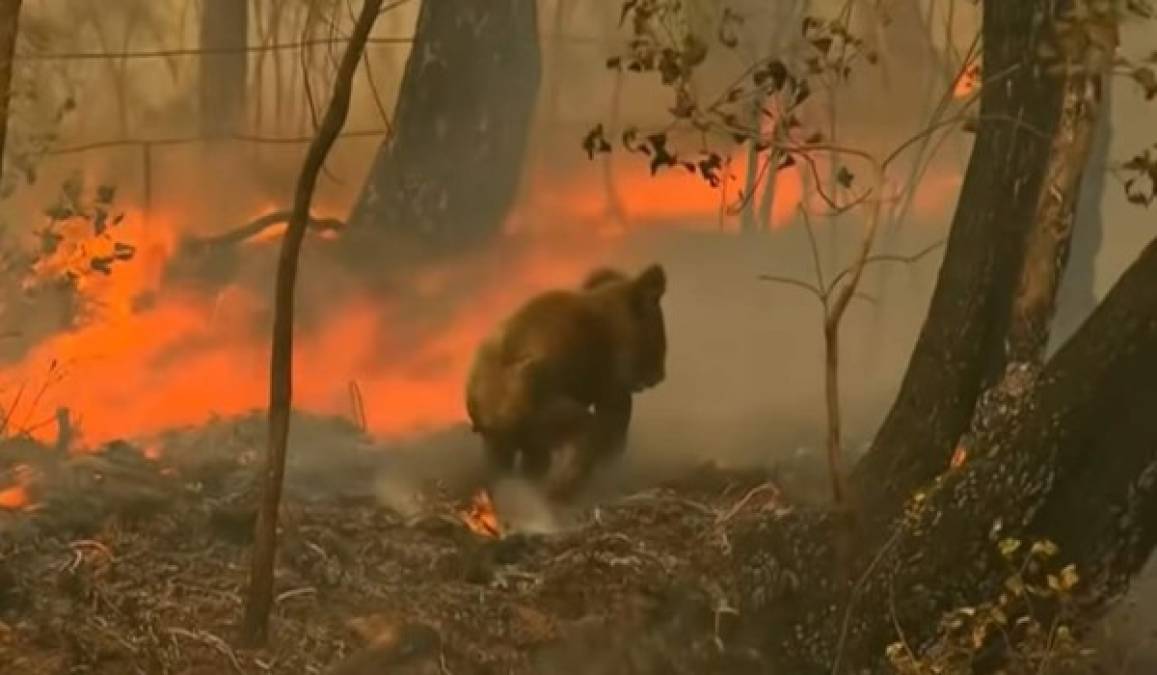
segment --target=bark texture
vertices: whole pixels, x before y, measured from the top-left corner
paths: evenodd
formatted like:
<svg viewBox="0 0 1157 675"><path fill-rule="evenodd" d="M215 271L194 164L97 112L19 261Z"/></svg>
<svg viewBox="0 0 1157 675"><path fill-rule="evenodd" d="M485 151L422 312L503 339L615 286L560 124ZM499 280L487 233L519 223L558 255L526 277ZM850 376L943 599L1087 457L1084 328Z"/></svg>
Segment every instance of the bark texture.
<svg viewBox="0 0 1157 675"><path fill-rule="evenodd" d="M1056 351L1075 331L1097 306L1096 283L1096 259L1102 244L1104 228L1102 206L1108 174L1109 152L1112 134L1112 87L1106 87L1099 121L1088 165L1084 173L1076 214L1069 259L1061 285L1050 340L1050 353Z"/></svg>
<svg viewBox="0 0 1157 675"><path fill-rule="evenodd" d="M944 470L958 440L969 427L978 395L1004 372L1004 342L1027 235L1050 156L1050 142L1061 112L1061 88L1058 80L1035 67L1039 45L1046 37L1039 14L1050 10L1045 2L984 3L983 56L987 80L981 90L980 116L988 121L980 125L929 309L896 400L865 459L854 469L850 487L863 512L877 524L893 519L906 497Z"/></svg>
<svg viewBox="0 0 1157 675"><path fill-rule="evenodd" d="M405 70L395 113L395 132L380 148L362 192L348 221L354 251L365 250L366 239L390 232L420 241L425 247L442 250L466 247L499 233L517 190L539 87L541 63L535 0L495 0L483 3L466 0L441 0L422 4L417 22L413 49Z"/></svg>

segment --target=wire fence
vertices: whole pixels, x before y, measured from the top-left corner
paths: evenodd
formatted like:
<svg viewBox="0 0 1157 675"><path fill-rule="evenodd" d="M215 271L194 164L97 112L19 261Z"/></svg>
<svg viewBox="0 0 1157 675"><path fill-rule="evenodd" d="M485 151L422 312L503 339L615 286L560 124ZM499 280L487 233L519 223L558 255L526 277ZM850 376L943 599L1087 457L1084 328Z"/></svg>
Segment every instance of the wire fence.
<svg viewBox="0 0 1157 675"><path fill-rule="evenodd" d="M148 138L115 138L52 148L45 151L43 156L54 157L83 154L89 152L122 148L140 148L143 206L146 213L151 205L152 185L152 171L156 151L164 147L222 141L264 145L305 145L312 141L313 135L284 136L284 137L242 133L233 133L214 136L196 135ZM332 36L319 38L231 47L199 47L144 50L55 52L24 52L13 55L14 62L45 61L123 61L238 54L247 54L302 50L317 47L334 46L348 42L348 37ZM539 39L545 41L560 41L569 45L603 46L613 44L613 38L559 34L542 34ZM347 131L340 134L338 139L383 138L391 133L390 128ZM383 46L410 46L413 42L413 36L370 37L367 44Z"/></svg>
<svg viewBox="0 0 1157 675"><path fill-rule="evenodd" d="M336 36L290 42L230 47L197 47L131 51L26 52L14 54L13 61L70 61L164 59L168 58L263 53L298 50L322 46L334 46L347 43L349 38ZM539 37L544 41L559 41L572 45L605 46L618 43L614 37L585 36L562 34L544 34ZM414 40L413 36L372 37L367 40L367 45L392 46L410 46Z"/></svg>
<svg viewBox="0 0 1157 675"><path fill-rule="evenodd" d="M152 208L153 190L153 173L157 151L166 147L224 141L228 141L264 145L305 145L313 141L313 136L275 137L236 133L214 136L163 137L148 139L124 138L94 142L51 149L45 152L45 156L63 156L81 154L88 152L122 148L138 148L140 155L140 171L141 179L142 211L147 219ZM347 131L338 135L338 140L348 139L384 138L391 132L385 129Z"/></svg>

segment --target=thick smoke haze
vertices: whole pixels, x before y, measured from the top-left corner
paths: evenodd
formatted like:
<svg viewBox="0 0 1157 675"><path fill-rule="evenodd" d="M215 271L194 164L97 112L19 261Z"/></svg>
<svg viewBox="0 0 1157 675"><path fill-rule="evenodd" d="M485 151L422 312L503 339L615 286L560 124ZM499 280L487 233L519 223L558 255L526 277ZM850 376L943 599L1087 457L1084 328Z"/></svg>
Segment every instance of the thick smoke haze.
<svg viewBox="0 0 1157 675"><path fill-rule="evenodd" d="M510 217L511 229L535 234L521 243L504 242L414 281L405 299L374 295L326 255L320 239L307 242L301 286L303 407L320 414L351 416L347 390L351 379L362 383L371 436L354 454L373 468L355 490L371 490L403 512L412 489L428 478L466 485L481 467L478 440L464 428L458 382L474 343L501 316L535 291L577 283L588 268L606 263L633 269L655 261L665 265L670 282L664 305L670 339L667 382L638 398L627 456L595 489L606 495L648 485L703 461L749 466L815 457L824 442L821 313L816 299L796 287L759 280L760 274L813 280L812 254L796 208L806 182L794 171L784 172L770 231L743 236L717 193L688 176L650 178L643 158L616 153L609 168L582 155L580 138L600 121L614 131L666 121L670 102L655 84L628 76L614 114L614 76L604 62L622 43L616 2L553 0L539 3L545 74L518 203ZM182 237L220 234L289 203L304 143L184 142L197 135L196 60L188 55L147 59L77 61L54 69L42 58L24 81L43 83L46 94L17 103L14 115L37 116L57 98L74 97L76 105L55 130L57 140L37 163L35 184L22 184L1 206L6 238L30 238L66 177L80 171L87 183L116 185L119 204L130 211L139 250L158 249L153 263L164 266ZM157 322L164 308L180 307L182 340L81 356L115 364L148 358L149 374L117 374L140 386L118 410L154 396L165 400L139 411L150 438L160 433L173 404L195 406L172 420L183 425L263 406L276 239L243 247L228 284L209 293L190 281L153 273L133 295L147 294ZM878 264L867 271L861 288L871 298L853 303L842 327L841 378L845 445L852 456L868 443L891 404L928 306L942 249L912 264ZM196 44L187 2L45 0L27 5L29 35L75 23L75 38L45 44L22 35L21 54L101 51L111 44L130 51L172 50ZM842 143L884 153L920 127L923 85L894 59L837 97ZM946 141L903 221L886 223L877 251L906 256L946 238L971 141L965 137ZM248 134L263 137L309 137L312 127L297 51L251 57ZM1107 227L1096 259L1095 290L1101 296L1154 233L1146 213L1129 205L1111 177L1100 207ZM347 131L385 130L410 47L380 42L366 50L371 73L358 77ZM381 136L342 138L333 149L315 199L317 215L344 219L356 199ZM1152 139L1152 112L1131 82L1115 83L1111 161L1126 158ZM846 264L862 232L863 214L853 211L834 221L815 217L821 263L828 278ZM326 472L339 488L351 488L368 474L332 466L332 441L297 429L291 447L297 472ZM34 373L57 355L41 339L5 345L3 373ZM563 527L518 485L497 497L527 529ZM409 36L418 4L410 3L383 16L373 34L380 38ZM324 45L312 50L308 71L314 100L325 100L332 63ZM183 392L210 366L242 375L205 396L182 399ZM827 483L820 463L798 462L800 493L821 499ZM59 321L60 307L42 305L20 319L29 333L44 336ZM955 42L966 46L976 26L971 3L960 3ZM894 31L879 29L869 35L879 49L918 50ZM80 379L44 400L87 414L67 393L92 390ZM131 437L142 429L115 429L125 418L96 421L90 409L88 427ZM62 153L58 151L117 139L157 140ZM722 79L738 66L724 59L707 70ZM775 17L758 15L748 28L774 27ZM301 39L288 18L281 39ZM899 184L910 170L902 161L895 172ZM140 331L160 331L156 321L140 323ZM934 45L943 46L945 33L935 30ZM944 21L940 4L929 20ZM616 212L608 184L621 200Z"/></svg>

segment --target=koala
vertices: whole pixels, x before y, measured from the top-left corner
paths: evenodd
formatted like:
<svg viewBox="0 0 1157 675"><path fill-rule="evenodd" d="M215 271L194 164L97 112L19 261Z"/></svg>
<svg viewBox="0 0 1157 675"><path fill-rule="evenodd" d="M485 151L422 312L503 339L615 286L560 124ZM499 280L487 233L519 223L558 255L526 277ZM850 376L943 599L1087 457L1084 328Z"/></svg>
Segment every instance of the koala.
<svg viewBox="0 0 1157 675"><path fill-rule="evenodd" d="M656 386L665 380L667 337L661 301L666 291L666 273L661 265L652 264L633 277L608 267L593 270L578 289L549 290L526 301L479 344L466 383L466 407L474 431L482 437L491 475L514 472L519 458L523 475L541 480L549 471L554 452L563 444L572 443L577 447L577 482L597 463L622 453L632 413L633 395Z"/></svg>

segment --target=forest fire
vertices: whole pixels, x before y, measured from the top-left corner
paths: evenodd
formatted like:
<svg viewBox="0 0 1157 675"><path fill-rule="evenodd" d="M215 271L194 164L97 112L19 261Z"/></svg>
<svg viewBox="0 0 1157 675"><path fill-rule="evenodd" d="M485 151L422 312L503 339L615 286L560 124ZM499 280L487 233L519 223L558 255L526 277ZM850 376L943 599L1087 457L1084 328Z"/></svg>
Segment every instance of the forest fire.
<svg viewBox="0 0 1157 675"><path fill-rule="evenodd" d="M1105 225L1157 198L1128 181L1112 205L1107 182L1125 172L1154 173L1139 106L1153 95L1152 17L1143 3L897 3L885 9L842 2L488 2L102 3L0 2L0 152L0 356L0 658L4 675L477 673L764 672L1156 672L1146 591L1157 546L1157 428L1148 422L1157 384L1157 248ZM303 247L284 247L289 197L311 219ZM1117 150L1142 153L1118 166Z"/></svg>
<svg viewBox="0 0 1157 675"><path fill-rule="evenodd" d="M166 284L166 271L178 253L184 232L177 214L158 210L148 215L130 207L115 227L115 236L91 234L91 222L66 223L60 248L37 267L37 280L45 281L72 270L82 305L74 327L41 340L19 362L0 369L0 382L29 393L4 400L12 425L9 431L52 443L58 435L55 411L66 408L77 447L92 448L117 437L144 439L167 430L264 408L268 395L268 300L265 292L237 280L209 291ZM581 177L539 181L510 221L513 226L536 224L529 242L500 252L482 251L469 258L425 267L409 281L413 292L424 301L457 300L456 310L414 331L411 309L390 298L354 294L315 309L322 318L299 330L296 351L295 406L319 414L361 417L361 410L351 410L350 388L357 389L367 430L380 437L394 437L449 426L463 419L460 388L475 345L494 322L528 294L553 286L573 285L591 265L601 264L623 231L608 214L606 185L590 172ZM616 169L615 184L629 227L737 228L735 214L720 220L721 194L698 177L674 169L651 176L642 162L631 161ZM772 225L782 227L793 219L802 191L799 173L792 169L779 173ZM958 182L930 177L918 195L914 209L940 208ZM258 247L276 246L285 227L272 225L248 240L241 255L259 255ZM134 254L113 264L107 274L85 269L94 256L109 258L130 247ZM469 300L455 290L470 288ZM324 238L340 236L327 229Z"/></svg>
<svg viewBox="0 0 1157 675"><path fill-rule="evenodd" d="M89 448L115 438L138 438L264 407L268 393L267 297L241 282L230 283L213 293L164 285L164 271L176 252L181 233L168 216L152 214L147 245L107 274L85 274L76 283L84 307L74 329L51 336L33 347L20 362L0 370L0 380L40 394L11 398L5 402L15 433L26 433L43 442L56 439L51 412L58 407L71 411L74 431ZM468 261L431 266L413 280L414 292L425 298L454 296L459 287L475 291L457 310L415 339L406 308L379 297L349 297L321 309L323 317L315 327L301 330L297 344L295 400L300 408L318 413L343 415L350 412L349 389L354 382L364 401L368 431L388 437L449 425L461 419L460 385L477 340L503 312L533 290L574 283L604 250L607 242L587 238L584 244L536 245L505 252L501 275L489 271L497 263L485 254ZM83 267L82 250L92 255L94 243L82 237L37 269L46 279L67 267ZM129 211L117 236L134 244L145 238L140 211ZM277 228L268 228L253 245L276 245Z"/></svg>

